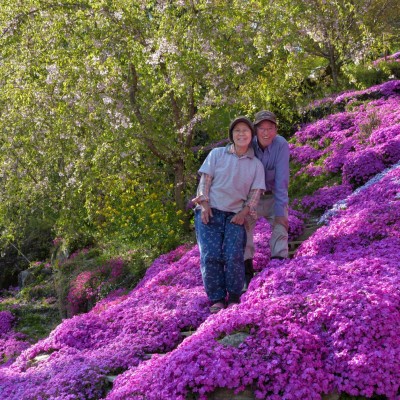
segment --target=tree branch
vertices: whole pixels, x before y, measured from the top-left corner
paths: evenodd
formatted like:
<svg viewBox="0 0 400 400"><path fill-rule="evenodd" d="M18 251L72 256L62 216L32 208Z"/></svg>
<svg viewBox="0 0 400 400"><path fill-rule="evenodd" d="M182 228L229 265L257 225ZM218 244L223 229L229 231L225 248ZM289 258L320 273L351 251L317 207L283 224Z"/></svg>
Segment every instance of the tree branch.
<svg viewBox="0 0 400 400"><path fill-rule="evenodd" d="M16 151L13 150L15 149L9 148L9 150L15 158L16 162L21 164L28 176L32 179L35 184L38 184L38 180L35 177L31 172L24 162L20 159Z"/></svg>
<svg viewBox="0 0 400 400"><path fill-rule="evenodd" d="M131 82L129 90L129 96L132 107L135 115L140 125L144 131L144 134L138 134L138 136L149 148L152 153L158 158L166 163L170 163L171 160L164 153L160 152L153 142L146 134L146 123L144 118L142 114L137 101L138 85L138 75L135 67L133 63L131 63L129 69L130 67L130 72Z"/></svg>
<svg viewBox="0 0 400 400"><path fill-rule="evenodd" d="M181 112L178 106L173 89L170 89L168 92L173 112L174 119L175 125L178 129L179 128L181 124ZM168 75L165 63L163 61L160 65L161 71L164 77L166 84L168 85L170 84Z"/></svg>
<svg viewBox="0 0 400 400"><path fill-rule="evenodd" d="M186 148L190 147L193 138L194 132L194 126L196 122L199 122L195 119L196 107L195 109L194 88L194 84L192 84L189 89L189 101L188 118L190 122L189 122L185 137L185 146Z"/></svg>
<svg viewBox="0 0 400 400"><path fill-rule="evenodd" d="M51 4L42 8L42 9L37 8L33 9L28 12L22 12L17 15L8 25L8 26L4 28L0 38L3 38L6 34L15 29L23 23L27 18L40 12L52 9L61 8L68 8L72 9L74 8L91 9L88 5L81 3L68 4L64 4L60 3L61 4Z"/></svg>

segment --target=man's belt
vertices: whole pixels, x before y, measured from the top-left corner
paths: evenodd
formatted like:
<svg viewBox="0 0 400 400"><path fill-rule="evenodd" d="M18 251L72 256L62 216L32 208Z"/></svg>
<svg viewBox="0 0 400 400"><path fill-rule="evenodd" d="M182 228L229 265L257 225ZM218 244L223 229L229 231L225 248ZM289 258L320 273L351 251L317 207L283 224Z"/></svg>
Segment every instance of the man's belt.
<svg viewBox="0 0 400 400"><path fill-rule="evenodd" d="M261 195L262 196L269 196L273 194L274 193L270 190L268 190L264 191Z"/></svg>

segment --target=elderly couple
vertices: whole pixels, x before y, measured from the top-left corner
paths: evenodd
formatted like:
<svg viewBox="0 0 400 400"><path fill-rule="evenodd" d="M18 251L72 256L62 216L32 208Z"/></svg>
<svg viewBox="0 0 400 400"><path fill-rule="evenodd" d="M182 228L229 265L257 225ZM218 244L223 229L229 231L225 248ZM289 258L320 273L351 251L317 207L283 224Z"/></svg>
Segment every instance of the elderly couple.
<svg viewBox="0 0 400 400"><path fill-rule="evenodd" d="M253 232L258 217L264 216L272 226L272 235L270 240L271 258L284 259L288 257L288 194L289 172L289 147L287 141L277 133L277 122L276 115L270 111L262 110L255 115L254 125L248 117L238 117L231 122L229 129L229 138L231 143L224 147L212 149L199 170L201 176L197 191L195 215L195 229L200 252L201 273L206 293L211 303L210 312L215 313L228 306L239 303L241 293L248 285L254 273L252 260L254 253Z"/></svg>

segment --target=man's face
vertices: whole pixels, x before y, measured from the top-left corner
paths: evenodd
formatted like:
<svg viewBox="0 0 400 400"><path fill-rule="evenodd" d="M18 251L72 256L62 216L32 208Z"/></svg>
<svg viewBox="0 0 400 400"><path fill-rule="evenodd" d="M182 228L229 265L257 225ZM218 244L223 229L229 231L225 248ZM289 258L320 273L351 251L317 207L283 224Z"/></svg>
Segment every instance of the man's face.
<svg viewBox="0 0 400 400"><path fill-rule="evenodd" d="M276 124L270 121L266 120L265 120L256 125L256 130L257 136L260 147L264 149L271 144L274 138L276 137L277 133L277 128Z"/></svg>

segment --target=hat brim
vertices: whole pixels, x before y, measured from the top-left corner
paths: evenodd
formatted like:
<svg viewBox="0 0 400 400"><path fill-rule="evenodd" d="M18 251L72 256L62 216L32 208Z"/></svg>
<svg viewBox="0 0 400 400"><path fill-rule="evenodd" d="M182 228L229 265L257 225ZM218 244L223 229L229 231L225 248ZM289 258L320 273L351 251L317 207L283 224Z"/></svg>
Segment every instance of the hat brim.
<svg viewBox="0 0 400 400"><path fill-rule="evenodd" d="M229 138L233 143L233 129L238 123L242 122L249 126L250 130L251 128L252 136L256 135L255 134L255 131L254 126L252 122L249 118L242 116L235 118L231 123L229 129Z"/></svg>

